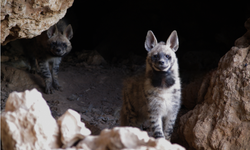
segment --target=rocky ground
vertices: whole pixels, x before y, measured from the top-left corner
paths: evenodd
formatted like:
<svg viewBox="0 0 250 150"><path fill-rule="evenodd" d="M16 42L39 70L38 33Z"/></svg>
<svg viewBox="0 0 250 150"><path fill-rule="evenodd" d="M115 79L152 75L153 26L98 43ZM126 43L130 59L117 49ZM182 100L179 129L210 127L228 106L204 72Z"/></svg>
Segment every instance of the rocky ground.
<svg viewBox="0 0 250 150"><path fill-rule="evenodd" d="M28 63L21 49L18 45L18 41L13 43L2 48L1 63L1 111L3 110L9 93L13 91L23 91L35 88L40 91L50 107L52 114L56 119L64 113L67 109L71 108L81 114L82 120L91 131L93 135L99 134L102 129L107 128L112 128L119 125L119 113L122 102L121 92L123 79L142 67L145 62L145 58L141 56L132 55L128 58L122 59L121 60L107 63L96 51L89 51L85 50L79 51L73 51L67 56L63 60L60 66L59 75L59 83L63 86L63 91L56 91L52 94L44 94L44 84L42 78L37 74L32 74L28 72L29 67ZM180 63L188 65L184 69L180 70L182 81L183 104L178 116L174 133L172 137L172 142L179 143L177 131L179 124L179 118L193 108L200 101L197 94L200 89L201 83L206 72L209 72L205 69L200 71L196 70L203 68L191 69L187 68L192 65L193 62L185 63L185 59L179 58ZM148 125L146 122L143 129L149 131ZM200 62L194 62L197 64Z"/></svg>
<svg viewBox="0 0 250 150"><path fill-rule="evenodd" d="M89 127L93 128L92 134L99 134L100 130L107 128L111 128L118 125L119 109L122 103L121 96L122 80L128 72L128 69L120 68L107 65L97 65L99 66L89 65L83 61L78 62L73 60L73 55L65 58L61 64L59 74L59 82L63 88L63 91L56 91L52 94L44 94L44 84L42 78L37 74L32 74L27 71L28 67L25 57L20 56L14 56L9 52L3 52L2 61L4 61L4 57L7 61L1 63L1 110L3 110L9 93L13 91L22 91L35 88L39 90L43 95L51 109L52 115L56 118L62 115L66 110L70 108L75 110L81 114L83 120L88 123Z"/></svg>

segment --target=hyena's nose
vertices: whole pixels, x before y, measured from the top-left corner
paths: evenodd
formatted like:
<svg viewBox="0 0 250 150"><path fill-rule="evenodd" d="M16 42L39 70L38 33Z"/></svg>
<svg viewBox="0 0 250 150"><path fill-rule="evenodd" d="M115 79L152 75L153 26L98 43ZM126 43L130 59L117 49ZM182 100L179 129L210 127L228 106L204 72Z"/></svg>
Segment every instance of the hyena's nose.
<svg viewBox="0 0 250 150"><path fill-rule="evenodd" d="M161 65L165 64L164 63L164 61L159 61L158 63Z"/></svg>
<svg viewBox="0 0 250 150"><path fill-rule="evenodd" d="M61 52L61 50L62 49L58 48L57 47L56 52Z"/></svg>

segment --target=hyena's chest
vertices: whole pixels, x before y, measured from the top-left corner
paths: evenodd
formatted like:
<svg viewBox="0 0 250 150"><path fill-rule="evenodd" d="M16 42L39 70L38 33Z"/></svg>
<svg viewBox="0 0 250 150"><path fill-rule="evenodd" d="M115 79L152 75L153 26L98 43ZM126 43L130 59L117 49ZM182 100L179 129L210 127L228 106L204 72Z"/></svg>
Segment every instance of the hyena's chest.
<svg viewBox="0 0 250 150"><path fill-rule="evenodd" d="M146 98L148 102L148 107L150 110L154 110L160 113L158 114L164 116L166 115L173 111L174 108L175 110L175 105L178 104L179 104L179 99L175 99L173 98L178 97L176 92L175 94L174 92L175 88L168 89L166 90L153 88L153 92L154 90L153 95L151 90L149 90Z"/></svg>
<svg viewBox="0 0 250 150"><path fill-rule="evenodd" d="M44 68L45 69L46 67L49 71L50 70L53 68L59 69L59 64L60 66L61 60L63 58L59 57L40 57L36 58L37 60L38 66L40 70Z"/></svg>

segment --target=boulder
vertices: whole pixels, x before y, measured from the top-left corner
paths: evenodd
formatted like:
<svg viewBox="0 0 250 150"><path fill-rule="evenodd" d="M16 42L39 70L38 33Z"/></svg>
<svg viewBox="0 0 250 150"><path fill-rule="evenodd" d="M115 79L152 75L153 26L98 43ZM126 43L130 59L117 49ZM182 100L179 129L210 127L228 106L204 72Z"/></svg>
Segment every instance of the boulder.
<svg viewBox="0 0 250 150"><path fill-rule="evenodd" d="M4 45L13 40L23 38L31 38L39 35L53 25L57 23L60 19L64 17L68 8L72 6L74 0L36 0L32 1L20 0L2 0L1 3L1 44Z"/></svg>
<svg viewBox="0 0 250 150"><path fill-rule="evenodd" d="M180 118L179 136L188 144L190 149L222 149L249 149L250 137L250 65L250 46L246 47L248 41L247 40L240 44L236 47L232 47L220 60L217 69L211 73L211 76L208 85L208 87L203 98L204 99L202 103L195 106L196 107Z"/></svg>
<svg viewBox="0 0 250 150"><path fill-rule="evenodd" d="M59 129L55 119L52 116L49 107L46 102L42 97L41 93L34 89L30 91L26 90L25 92L12 92L7 99L6 104L5 111L1 115L1 135L2 145L4 150L24 149L28 150L39 149L48 149L57 148L61 147L61 143L59 140Z"/></svg>
<svg viewBox="0 0 250 150"><path fill-rule="evenodd" d="M74 143L82 139L91 134L91 131L85 127L85 125L81 120L80 114L79 114L75 111L71 109L68 109L57 121L60 128L61 138L62 143L64 144L63 147L63 148L67 148L71 147Z"/></svg>

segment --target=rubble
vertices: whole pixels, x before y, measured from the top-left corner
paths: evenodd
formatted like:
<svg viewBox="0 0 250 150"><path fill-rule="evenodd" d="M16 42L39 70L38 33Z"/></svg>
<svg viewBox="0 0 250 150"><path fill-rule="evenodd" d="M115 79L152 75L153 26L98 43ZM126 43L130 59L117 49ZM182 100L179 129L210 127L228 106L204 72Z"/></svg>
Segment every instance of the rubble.
<svg viewBox="0 0 250 150"><path fill-rule="evenodd" d="M3 149L5 150L24 149L30 150L37 149L79 149L108 149L112 150L125 149L135 149L170 150L184 150L184 148L176 144L172 144L168 141L164 139L155 139L148 136L147 132L141 130L133 127L115 127L111 129L106 129L102 130L101 134L96 136L90 135L90 131L81 120L80 114L73 110L69 109L56 121L52 116L49 108L42 96L36 89L30 91L26 90L25 92L12 92L7 99L5 110L1 115L1 133ZM106 114L106 118L101 118L104 122L108 120L115 120L115 117ZM100 113L98 109L89 107L92 113Z"/></svg>
<svg viewBox="0 0 250 150"><path fill-rule="evenodd" d="M160 150L184 150L184 148L176 144L172 144L168 141L162 138L158 139L154 139L154 138L148 136L147 132L139 130L138 128L130 127L116 127L112 129L104 129L99 136L89 136L87 137L76 145L76 148L89 149L89 150L96 149L104 150L105 149L115 150L126 149L131 149L141 150L145 149Z"/></svg>

